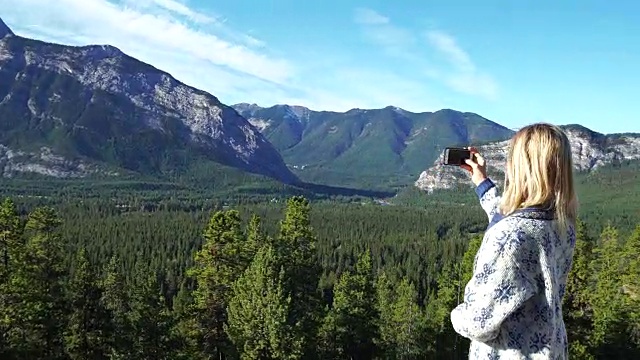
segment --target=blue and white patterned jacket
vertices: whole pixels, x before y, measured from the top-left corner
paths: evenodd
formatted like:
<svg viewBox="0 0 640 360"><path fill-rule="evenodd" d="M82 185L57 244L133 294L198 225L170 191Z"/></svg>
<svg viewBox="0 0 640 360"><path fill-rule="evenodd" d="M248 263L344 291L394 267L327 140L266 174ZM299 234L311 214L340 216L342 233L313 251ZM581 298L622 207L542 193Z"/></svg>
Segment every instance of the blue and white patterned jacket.
<svg viewBox="0 0 640 360"><path fill-rule="evenodd" d="M568 344L562 313L562 301L565 291L567 276L571 267L575 241L575 229L571 225L564 240L553 228L553 213L535 208L523 209L505 217L498 213L499 197L495 184L488 178L476 188L482 206L489 218L489 225L475 259L473 276L465 288L464 301L451 312L451 321L456 332L471 340L469 359L541 359L566 360Z"/></svg>

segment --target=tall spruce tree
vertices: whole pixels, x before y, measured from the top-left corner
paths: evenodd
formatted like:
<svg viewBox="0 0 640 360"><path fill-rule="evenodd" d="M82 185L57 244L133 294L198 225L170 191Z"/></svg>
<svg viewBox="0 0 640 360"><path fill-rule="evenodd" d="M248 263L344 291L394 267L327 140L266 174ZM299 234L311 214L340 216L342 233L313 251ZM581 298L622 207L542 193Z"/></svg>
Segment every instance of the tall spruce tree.
<svg viewBox="0 0 640 360"><path fill-rule="evenodd" d="M268 241L263 233L262 225L262 221L260 217L254 214L252 215L250 220L246 231L247 235L246 246L246 256L245 254L247 264L251 262L259 249ZM272 242L270 238L268 242Z"/></svg>
<svg viewBox="0 0 640 360"><path fill-rule="evenodd" d="M468 357L468 351L470 344L470 340L461 336L454 331L450 321L450 313L462 300L467 283L472 280L475 263L475 257L482 243L483 235L475 235L469 242L460 264L454 264L446 265L438 278L438 294L434 304L436 304L435 317L436 330L434 342L439 343L439 349L451 349L444 351L449 353L453 359L462 359Z"/></svg>
<svg viewBox="0 0 640 360"><path fill-rule="evenodd" d="M22 264L21 259L24 255L23 228L14 203L11 199L6 199L0 206L0 314L9 314L12 310L11 304L17 300L12 292L16 288L11 286L11 279L15 273L16 267ZM11 326L12 320L5 316L0 316L0 358L5 359L14 358L7 336Z"/></svg>
<svg viewBox="0 0 640 360"><path fill-rule="evenodd" d="M109 341L109 350L108 354L110 359L117 360L130 359L133 355L133 338L132 329L128 315L130 311L130 302L127 285L120 269L120 264L118 258L113 255L105 268L102 284L103 293L101 299L101 303L107 310L111 320L109 325L112 331L112 335Z"/></svg>
<svg viewBox="0 0 640 360"><path fill-rule="evenodd" d="M317 334L322 314L322 298L318 287L321 275L321 268L316 258L316 239L310 224L310 206L308 200L300 196L295 196L288 200L284 218L280 224L280 228L275 247L278 264L283 267L285 273L284 284L285 293L291 297L292 305L288 318L298 340L303 342L303 352L305 358L312 358L317 355Z"/></svg>
<svg viewBox="0 0 640 360"><path fill-rule="evenodd" d="M628 331L631 336L631 342L635 348L635 354L640 358L640 263L640 225L638 225L626 242L624 248L623 259L624 263L622 279L624 297L623 295L624 304L628 315Z"/></svg>
<svg viewBox="0 0 640 360"><path fill-rule="evenodd" d="M380 271L377 277L375 286L376 290L376 306L379 316L378 321L379 337L376 345L385 359L392 359L395 349L395 336L396 330L393 324L393 308L395 296L392 282L386 272Z"/></svg>
<svg viewBox="0 0 640 360"><path fill-rule="evenodd" d="M334 293L333 306L326 317L320 333L324 349L324 356L341 359L345 358L352 359L371 359L379 355L378 345L380 336L378 326L379 315L376 304L376 294L370 254L366 252L359 257L354 273L344 272L335 286Z"/></svg>
<svg viewBox="0 0 640 360"><path fill-rule="evenodd" d="M405 277L393 285L384 271L378 275L376 283L377 297L377 307L379 314L380 348L381 358L393 360L400 359L412 359L425 358L431 350L432 343L427 324L425 310L418 305L418 295L414 285Z"/></svg>
<svg viewBox="0 0 640 360"><path fill-rule="evenodd" d="M594 289L590 265L593 259L594 240L589 237L586 225L583 221L578 220L576 227L576 242L571 271L568 276L566 288L563 300L563 312L570 349L569 350L572 358L586 360L593 359L592 350L589 346L593 328L592 317L593 319L592 309L590 305L589 297Z"/></svg>
<svg viewBox="0 0 640 360"><path fill-rule="evenodd" d="M67 354L71 360L92 359L108 359L109 351L109 342L113 334L110 328L110 314L101 302L102 290L99 284L97 275L87 259L84 249L80 249L76 257L75 270L69 284L69 303L71 310L68 324L65 331L65 346Z"/></svg>
<svg viewBox="0 0 640 360"><path fill-rule="evenodd" d="M395 290L395 300L392 307L392 325L394 330L393 335L393 351L391 359L406 360L413 359L424 358L428 350L428 342L424 341L428 336L423 310L417 305L417 292L413 284L405 277L397 286Z"/></svg>
<svg viewBox="0 0 640 360"><path fill-rule="evenodd" d="M65 358L63 331L65 327L66 311L63 278L65 274L63 263L63 244L57 230L61 223L54 210L48 207L40 207L30 213L25 229L28 240L25 249L24 256L19 256L11 275L5 294L10 300L5 309L6 337L8 344L17 358L44 359L52 360Z"/></svg>
<svg viewBox="0 0 640 360"><path fill-rule="evenodd" d="M590 298L590 303L593 310L593 331L590 339L596 358L605 357L624 359L627 345L626 322L622 298L621 266L622 264L619 243L618 231L609 223L603 230L600 238L601 246L594 249L594 258L591 264L591 272L595 277L595 286Z"/></svg>
<svg viewBox="0 0 640 360"><path fill-rule="evenodd" d="M241 219L238 211L234 210L216 212L212 217L204 233L205 242L200 250L195 254L195 265L188 272L189 276L195 279L197 286L193 293L194 302L195 328L190 333L196 336L196 343L200 345L202 358L212 358L217 359L234 353L234 348L224 330L227 303L232 295L232 285L248 265L250 259L249 250L241 225Z"/></svg>
<svg viewBox="0 0 640 360"><path fill-rule="evenodd" d="M450 321L451 312L463 299L466 284L472 279L476 254L482 243L483 235L475 235L469 242L461 262L455 263L449 261L443 263L437 278L437 289L426 296L426 322L429 336L427 341L430 345L427 352L434 356L445 359L460 359L468 357L469 340L456 333Z"/></svg>
<svg viewBox="0 0 640 360"><path fill-rule="evenodd" d="M177 342L176 346L175 357L176 360L186 360L195 358L199 347L197 343L197 331L196 313L191 291L187 287L186 281L183 281L176 295L173 300L172 317L173 315L173 327L171 331L171 335Z"/></svg>
<svg viewBox="0 0 640 360"><path fill-rule="evenodd" d="M469 242L466 250L463 256L460 269L461 273L461 277L459 285L463 287L472 279L475 262L475 257L482 243L483 237L482 235L475 235Z"/></svg>
<svg viewBox="0 0 640 360"><path fill-rule="evenodd" d="M15 204L11 199L6 199L0 206L0 286L6 283L11 270L12 265L23 251L22 247L23 245L21 223Z"/></svg>
<svg viewBox="0 0 640 360"><path fill-rule="evenodd" d="M156 274L147 267L137 263L136 270L136 285L130 289L130 310L128 314L128 318L131 325L134 341L133 346L134 350L132 358L144 360L155 360L174 359L174 353L177 343L172 336L172 318L161 290Z"/></svg>
<svg viewBox="0 0 640 360"><path fill-rule="evenodd" d="M240 353L240 358L244 360L275 359L300 359L302 355L301 338L296 338L295 334L287 320L291 304L291 297L286 295L284 291L284 271L278 266L273 248L268 245L260 249L249 267L234 285L233 298L229 301L227 332Z"/></svg>
<svg viewBox="0 0 640 360"><path fill-rule="evenodd" d="M447 263L442 266L441 271L437 278L437 290L435 296L428 299L427 307L428 319L427 321L434 337L435 353L439 357L446 359L460 359L461 353L465 351L464 341L454 330L450 320L450 313L458 304L464 293L464 284L460 281L462 273L460 263Z"/></svg>

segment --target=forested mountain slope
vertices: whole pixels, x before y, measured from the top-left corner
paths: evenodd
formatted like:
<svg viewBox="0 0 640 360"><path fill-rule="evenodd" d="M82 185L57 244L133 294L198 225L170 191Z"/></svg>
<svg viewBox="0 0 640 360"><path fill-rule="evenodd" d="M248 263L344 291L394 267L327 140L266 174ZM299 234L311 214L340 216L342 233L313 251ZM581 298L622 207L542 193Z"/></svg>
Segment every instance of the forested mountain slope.
<svg viewBox="0 0 640 360"><path fill-rule="evenodd" d="M265 135L281 153L286 162L302 179L323 184L368 187L386 187L412 183L422 170L436 159L444 147L499 140L503 140L512 135L513 131L476 114L446 109L434 112L414 113L392 106L380 109L353 109L344 113L324 111L313 111L300 106L278 105L266 108L248 104L235 104L235 108Z"/></svg>

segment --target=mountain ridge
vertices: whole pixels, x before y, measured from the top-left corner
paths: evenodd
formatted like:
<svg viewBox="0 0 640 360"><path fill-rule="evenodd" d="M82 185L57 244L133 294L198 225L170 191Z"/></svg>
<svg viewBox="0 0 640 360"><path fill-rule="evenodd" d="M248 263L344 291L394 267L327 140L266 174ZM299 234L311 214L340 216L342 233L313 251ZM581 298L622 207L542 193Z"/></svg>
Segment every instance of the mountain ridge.
<svg viewBox="0 0 640 360"><path fill-rule="evenodd" d="M432 112L414 113L391 105L377 109L365 109L355 108L344 112L328 111L315 111L304 107L279 104L266 108L253 104L241 103L232 106L265 135L281 154L289 166L304 180L344 185L352 185L365 180L373 186L393 186L387 179L399 185L411 183L428 164L433 161L444 146L462 145L470 142L506 139L514 132L475 113L444 109Z"/></svg>
<svg viewBox="0 0 640 360"><path fill-rule="evenodd" d="M252 125L232 108L223 104L213 95L180 82L168 73L128 55L112 45L67 46L13 35L0 38L0 144L14 153L36 154L43 147L59 156L122 168L128 171L166 175L189 174L208 162L212 167L228 166L259 175L270 177L289 184L298 183L299 179L287 168L278 152ZM206 179L206 170L199 171L202 178ZM5 24L7 34L12 32Z"/></svg>

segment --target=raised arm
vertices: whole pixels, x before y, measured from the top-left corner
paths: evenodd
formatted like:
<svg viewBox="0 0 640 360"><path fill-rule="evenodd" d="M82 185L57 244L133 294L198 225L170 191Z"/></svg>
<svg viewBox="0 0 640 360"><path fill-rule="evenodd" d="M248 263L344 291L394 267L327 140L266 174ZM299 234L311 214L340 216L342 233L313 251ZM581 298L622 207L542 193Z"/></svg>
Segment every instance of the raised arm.
<svg viewBox="0 0 640 360"><path fill-rule="evenodd" d="M500 197L497 192L497 186L488 177L486 173L486 163L484 158L478 152L476 148L470 146L470 150L473 155L471 159L466 159L464 164L460 166L471 173L471 180L476 186L476 192L480 200L480 204L487 215L490 224L496 222L499 218L498 205L500 201Z"/></svg>
<svg viewBox="0 0 640 360"><path fill-rule="evenodd" d="M487 215L490 223L496 222L501 216L499 212L500 195L498 194L497 187L491 179L487 178L477 185L475 190L479 198L481 206Z"/></svg>

